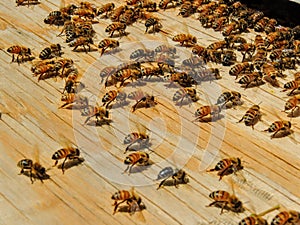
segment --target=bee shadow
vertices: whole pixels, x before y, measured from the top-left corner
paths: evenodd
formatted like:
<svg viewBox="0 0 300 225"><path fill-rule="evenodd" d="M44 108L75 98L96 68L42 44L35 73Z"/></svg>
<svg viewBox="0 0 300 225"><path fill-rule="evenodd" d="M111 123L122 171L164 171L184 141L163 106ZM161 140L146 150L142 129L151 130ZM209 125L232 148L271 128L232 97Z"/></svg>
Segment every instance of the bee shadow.
<svg viewBox="0 0 300 225"><path fill-rule="evenodd" d="M125 36L125 37L129 35L131 33L129 32L124 32L123 34L119 33L113 33L115 34L109 37L112 38L117 38L117 37L121 38Z"/></svg>
<svg viewBox="0 0 300 225"><path fill-rule="evenodd" d="M13 62L10 63L16 63L20 64L30 61L34 60L36 58L34 56L30 56L28 57L24 57L22 60L20 56L19 61L19 63L16 58L15 58Z"/></svg>
<svg viewBox="0 0 300 225"><path fill-rule="evenodd" d="M147 165L140 165L132 167L130 174L140 173L144 171L145 171L153 165L151 164L155 164L152 162L148 162Z"/></svg>
<svg viewBox="0 0 300 225"><path fill-rule="evenodd" d="M85 159L81 157L75 159L74 160L66 161L64 165L64 170L66 170L79 165L85 161ZM62 169L62 164L60 164L56 167L59 169Z"/></svg>
<svg viewBox="0 0 300 225"><path fill-rule="evenodd" d="M126 213L130 213L128 214L132 213L130 211L130 207L127 205L123 205L125 206L120 206L119 205L118 210L117 212ZM146 206L144 204L140 204L139 206L139 210L137 211L141 211L146 209Z"/></svg>
<svg viewBox="0 0 300 225"><path fill-rule="evenodd" d="M126 152L132 151L136 151L143 150L147 149L153 152L154 151L150 148L152 145L152 143L148 142L150 143L144 143L140 145L141 144L135 144L130 147L125 153L124 151L124 155Z"/></svg>
<svg viewBox="0 0 300 225"><path fill-rule="evenodd" d="M100 126L100 127L104 125L108 125L110 126L113 121L114 120L108 119L101 119L103 120L95 121L91 121L87 123L87 125L92 126Z"/></svg>
<svg viewBox="0 0 300 225"><path fill-rule="evenodd" d="M24 2L21 4L16 6L28 6L28 7L32 5L32 6L41 4L41 2L32 2L28 1L30 2Z"/></svg>
<svg viewBox="0 0 300 225"><path fill-rule="evenodd" d="M75 49L77 50L71 50L74 52L88 52L86 53L91 52L95 52L99 50L96 48L91 47L90 50L87 46L86 49L83 47L79 48Z"/></svg>
<svg viewBox="0 0 300 225"><path fill-rule="evenodd" d="M101 55L106 55L117 54L117 53L122 51L122 49L120 48L114 48L112 49L111 49L107 51L106 51Z"/></svg>
<svg viewBox="0 0 300 225"><path fill-rule="evenodd" d="M224 118L225 118L225 116L221 114L220 115L216 117L217 116L204 117L200 119L195 120L195 121L200 122L207 123L211 122L215 122Z"/></svg>
<svg viewBox="0 0 300 225"><path fill-rule="evenodd" d="M115 104L109 106L108 109L111 109L122 108L129 105L130 103L130 101L124 101L120 102L116 102Z"/></svg>
<svg viewBox="0 0 300 225"><path fill-rule="evenodd" d="M73 110L81 110L87 107L86 105L74 104L76 105L71 105L63 107L62 109Z"/></svg>
<svg viewBox="0 0 300 225"><path fill-rule="evenodd" d="M164 181L161 187L165 186L169 187L174 186L175 188L175 180L171 179L173 178L168 178L168 179ZM177 181L177 185L186 184L190 181L183 181L179 180L181 181Z"/></svg>
<svg viewBox="0 0 300 225"><path fill-rule="evenodd" d="M242 88L247 89L258 87L259 87L265 84L267 82L265 82L261 80L262 81L256 82L254 82L250 83L247 87L247 84L245 84L241 85Z"/></svg>
<svg viewBox="0 0 300 225"><path fill-rule="evenodd" d="M278 133L275 134L277 135L271 136L271 138L276 139L285 137L293 134L294 132L291 130L281 130L283 131L279 131Z"/></svg>
<svg viewBox="0 0 300 225"><path fill-rule="evenodd" d="M38 177L36 174L32 174L32 176L34 180L41 180L42 183L45 179L46 180L50 179L50 175L49 175L45 173L44 173L42 177ZM30 178L30 172L28 171L24 171L22 174Z"/></svg>
<svg viewBox="0 0 300 225"><path fill-rule="evenodd" d="M299 117L300 115L300 108L295 109L293 112L291 112L287 113L287 117L293 118L294 117Z"/></svg>

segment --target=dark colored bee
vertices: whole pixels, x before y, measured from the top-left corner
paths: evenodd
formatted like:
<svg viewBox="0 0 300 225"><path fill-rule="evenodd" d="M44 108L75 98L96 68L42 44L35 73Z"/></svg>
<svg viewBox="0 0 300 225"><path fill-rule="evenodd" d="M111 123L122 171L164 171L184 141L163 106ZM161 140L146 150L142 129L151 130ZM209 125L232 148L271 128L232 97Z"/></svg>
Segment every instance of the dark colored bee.
<svg viewBox="0 0 300 225"><path fill-rule="evenodd" d="M162 25L159 21L159 19L152 17L150 18L145 21L145 25L146 29L145 33L147 33L148 29L152 26L152 33L154 33L160 29L161 27L162 29Z"/></svg>

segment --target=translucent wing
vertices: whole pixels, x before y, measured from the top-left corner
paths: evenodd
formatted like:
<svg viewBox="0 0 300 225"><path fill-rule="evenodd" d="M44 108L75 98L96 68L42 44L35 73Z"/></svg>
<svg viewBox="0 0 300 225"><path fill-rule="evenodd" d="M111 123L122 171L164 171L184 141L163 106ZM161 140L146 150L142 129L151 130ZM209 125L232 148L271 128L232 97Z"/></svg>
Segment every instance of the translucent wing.
<svg viewBox="0 0 300 225"><path fill-rule="evenodd" d="M36 145L35 143L33 151L34 151L34 152L33 156L34 154L34 158L35 162L39 163L39 159L40 151L37 143Z"/></svg>

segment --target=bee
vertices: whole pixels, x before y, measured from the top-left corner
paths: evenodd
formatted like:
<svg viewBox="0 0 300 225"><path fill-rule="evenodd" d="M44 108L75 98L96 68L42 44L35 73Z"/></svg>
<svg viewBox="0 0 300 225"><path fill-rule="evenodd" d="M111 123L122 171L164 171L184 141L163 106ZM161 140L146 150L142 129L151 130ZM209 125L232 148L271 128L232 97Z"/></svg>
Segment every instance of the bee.
<svg viewBox="0 0 300 225"><path fill-rule="evenodd" d="M112 39L104 39L98 44L98 48L99 48L101 52L100 55L102 56L107 48L113 49L119 47L119 41Z"/></svg>
<svg viewBox="0 0 300 225"><path fill-rule="evenodd" d="M159 3L159 8L164 10L168 8L166 7L168 7L171 2L173 8L174 7L178 4L176 3L180 1L177 0L161 0Z"/></svg>
<svg viewBox="0 0 300 225"><path fill-rule="evenodd" d="M214 30L215 31L221 31L228 22L228 18L224 16L221 17L217 19L212 23L212 27Z"/></svg>
<svg viewBox="0 0 300 225"><path fill-rule="evenodd" d="M154 50L146 49L136 49L138 50L134 50L130 55L130 59L132 60L136 60L137 61L144 58L144 59L149 61L153 61L154 55L155 57L155 52Z"/></svg>
<svg viewBox="0 0 300 225"><path fill-rule="evenodd" d="M213 43L209 45L208 45L207 49L217 50L221 49L223 52L223 49L228 47L228 42L227 42L224 40L220 41L218 41Z"/></svg>
<svg viewBox="0 0 300 225"><path fill-rule="evenodd" d="M243 57L242 60L242 62L246 61L246 57L248 54L248 59L251 59L253 54L255 50L255 46L253 44L247 43L242 43L244 44L239 44L241 45L237 46L237 50L241 52Z"/></svg>
<svg viewBox="0 0 300 225"><path fill-rule="evenodd" d="M276 206L272 208L267 210L266 211L259 214L252 214L249 216L241 220L238 225L268 225L267 219L266 221L262 216L275 210L280 208L280 206Z"/></svg>
<svg viewBox="0 0 300 225"><path fill-rule="evenodd" d="M245 114L238 122L239 123L243 121L244 120L245 125L248 126L252 126L252 129L254 129L254 125L255 125L258 119L259 121L262 115L260 111L260 109L259 105L254 105L248 109Z"/></svg>
<svg viewBox="0 0 300 225"><path fill-rule="evenodd" d="M278 214L272 219L271 224L272 225L280 225L291 224L295 225L299 223L300 221L300 213L296 211L292 210L288 211L283 211Z"/></svg>
<svg viewBox="0 0 300 225"><path fill-rule="evenodd" d="M63 94L64 94L66 90L67 93L74 93L78 92L78 90L79 84L81 88L84 88L84 84L83 84L79 81L77 81L78 75L78 70L75 68L70 68L70 71L67 72L69 73L65 81L65 85L63 90L62 93Z"/></svg>
<svg viewBox="0 0 300 225"><path fill-rule="evenodd" d="M39 58L43 60L46 59L50 59L56 56L59 57L62 55L61 48L60 44L51 44L50 47L45 47L47 48L43 49L39 55Z"/></svg>
<svg viewBox="0 0 300 225"><path fill-rule="evenodd" d="M146 208L140 196L135 193L134 188L133 187L130 191L124 190L120 190L116 192L112 195L111 199L115 201L113 205L114 207L113 215L116 213L119 206L121 204L124 202L126 202L129 207L128 210L128 211L132 216L136 211L140 211Z"/></svg>
<svg viewBox="0 0 300 225"><path fill-rule="evenodd" d="M283 54L283 49L275 49L270 53L269 57L272 62L280 58L281 58L282 52Z"/></svg>
<svg viewBox="0 0 300 225"><path fill-rule="evenodd" d="M263 131L266 131L270 133L274 133L275 134L271 135L271 139L275 137L278 132L284 132L283 136L284 135L286 134L290 134L292 133L291 129L291 125L292 125L290 121L286 121L280 120L281 121L277 121L273 122L266 130Z"/></svg>
<svg viewBox="0 0 300 225"><path fill-rule="evenodd" d="M20 174L24 174L25 172L25 170L30 172L29 173L30 179L33 185L35 179L38 177L43 184L43 179L45 179L49 178L49 175L46 174L46 170L41 164L37 162L33 163L34 162L30 159L21 159L17 164L17 166L21 168Z"/></svg>
<svg viewBox="0 0 300 225"><path fill-rule="evenodd" d="M94 44L92 38L86 37L79 37L75 39L69 43L70 48L71 47L74 47L73 51L77 51L75 50L80 46L82 46L87 54L87 52L88 52L85 46L87 46L89 49L90 52L91 50L90 44Z"/></svg>
<svg viewBox="0 0 300 225"><path fill-rule="evenodd" d="M122 35L126 36L125 30L126 28L126 24L124 23L119 22L115 22L111 24L106 27L105 32L109 33L110 37L113 37L113 35L115 31L119 32L119 36L121 37Z"/></svg>
<svg viewBox="0 0 300 225"><path fill-rule="evenodd" d="M195 6L194 8L192 2L188 1L185 1L181 6L179 10L178 16L179 15L181 15L183 17L187 17L193 14L193 12L194 14L196 10Z"/></svg>
<svg viewBox="0 0 300 225"><path fill-rule="evenodd" d="M107 109L109 106L109 104L115 100L125 101L126 97L127 96L125 92L121 92L117 90L112 90L106 93L105 94L102 99L103 105L101 106L105 106Z"/></svg>
<svg viewBox="0 0 300 225"><path fill-rule="evenodd" d="M254 45L256 49L265 49L265 43L263 37L261 35L257 35L255 36Z"/></svg>
<svg viewBox="0 0 300 225"><path fill-rule="evenodd" d="M230 50L226 50L224 53L224 55L222 57L222 65L227 66L229 66L235 63L237 59L236 54L234 51Z"/></svg>
<svg viewBox="0 0 300 225"><path fill-rule="evenodd" d="M262 67L264 75L265 75L264 80L268 82L273 86L275 87L279 87L280 86L278 80L277 81L276 77L282 77L283 75L277 70L275 68L272 64L268 63L264 63Z"/></svg>
<svg viewBox="0 0 300 225"><path fill-rule="evenodd" d="M39 4L41 3L37 0L16 0L17 6L24 5L26 1L28 3L26 3L28 7L30 6L28 5L34 5Z"/></svg>
<svg viewBox="0 0 300 225"><path fill-rule="evenodd" d="M37 67L36 68L34 72L34 76L38 76L38 81L43 80L48 78L53 77L58 75L55 65L56 64L44 64L46 65L41 65Z"/></svg>
<svg viewBox="0 0 300 225"><path fill-rule="evenodd" d="M278 40L281 35L280 32L274 31L276 32L272 32L267 35L264 41L264 43L267 48L276 41Z"/></svg>
<svg viewBox="0 0 300 225"><path fill-rule="evenodd" d="M61 98L61 101L65 102L64 104L59 107L59 108L63 108L67 106L74 105L74 104L78 107L87 107L88 105L88 98L84 96L78 94L72 93L66 93L68 94L63 94Z"/></svg>
<svg viewBox="0 0 300 225"><path fill-rule="evenodd" d="M80 17L81 19L82 17L89 20L95 19L94 18L96 15L95 11L90 9L84 8L76 8L78 9L74 10L74 15L76 15Z"/></svg>
<svg viewBox="0 0 300 225"><path fill-rule="evenodd" d="M252 61L254 65L256 68L260 68L262 64L266 62L267 56L267 52L266 50L261 48L262 49L257 49L257 51L255 55L253 56Z"/></svg>
<svg viewBox="0 0 300 225"><path fill-rule="evenodd" d="M149 78L153 76L155 76L160 77L158 76L163 75L163 72L161 68L157 66L153 66L151 67L144 67L141 69L141 73L143 77L145 77Z"/></svg>
<svg viewBox="0 0 300 225"><path fill-rule="evenodd" d="M291 115L293 115L295 109L299 108L298 104L300 104L300 95L296 95L292 97L286 101L284 109L284 112L289 110L293 110L291 112Z"/></svg>
<svg viewBox="0 0 300 225"><path fill-rule="evenodd" d="M172 177L172 184L177 188L178 188L178 184L186 184L190 181L189 180L187 173L182 169L178 170L177 168L173 174L168 174L169 176L160 182L159 186L158 186L157 190L162 186L167 184L169 177Z"/></svg>
<svg viewBox="0 0 300 225"><path fill-rule="evenodd" d="M131 108L131 112L133 112L137 110L135 109L142 108L148 108L153 107L158 104L157 100L156 99L153 95L150 95L146 94L146 95L137 101Z"/></svg>
<svg viewBox="0 0 300 225"><path fill-rule="evenodd" d="M63 159L65 159L64 160L61 166L62 172L64 175L65 168L65 164L66 160L77 160L82 161L79 156L80 156L80 151L78 148L69 146L64 148L63 148L56 151L52 156L52 160L55 160L55 162L53 166L54 167L58 164L58 160Z"/></svg>
<svg viewBox="0 0 300 225"><path fill-rule="evenodd" d="M300 81L294 80L292 81L290 81L284 84L284 90L281 91L284 92L288 90L292 90L290 91L292 92L288 93L288 96L292 95L294 92L294 91L298 89L299 90L300 85Z"/></svg>
<svg viewBox="0 0 300 225"><path fill-rule="evenodd" d="M105 13L106 13L105 17L108 17L108 13L112 12L115 7L115 4L113 3L108 3L104 5L98 9L97 16L101 15Z"/></svg>
<svg viewBox="0 0 300 225"><path fill-rule="evenodd" d="M268 34L275 31L275 26L277 25L277 21L274 19L270 19L264 28L264 30L266 33L267 34Z"/></svg>
<svg viewBox="0 0 300 225"><path fill-rule="evenodd" d="M251 86L255 84L257 86L262 85L260 84L264 84L263 80L262 79L262 73L260 72L252 72L254 73L249 73L242 76L238 82L240 84L245 85L244 87L245 89L249 87L251 84Z"/></svg>
<svg viewBox="0 0 300 225"><path fill-rule="evenodd" d="M139 78L141 78L141 74L140 70L136 69L132 69L130 68L126 69L127 68L123 69L119 70L114 74L115 79L120 82L121 82L119 86L120 87L124 84L126 80L131 79L133 82L134 78L136 80Z"/></svg>
<svg viewBox="0 0 300 225"><path fill-rule="evenodd" d="M152 25L152 33L156 33L154 32L159 31L160 28L162 28L162 24L160 23L158 18L152 17L148 18L145 22L145 26L146 28L145 32L146 34L148 30Z"/></svg>
<svg viewBox="0 0 300 225"><path fill-rule="evenodd" d="M207 170L207 172L209 172L218 171L217 175L219 176L219 180L220 180L224 177L223 176L229 175L234 173L234 174L238 171L243 169L244 168L242 164L241 160L242 159L233 157L231 158L227 158L223 159L217 163L215 167L212 169Z"/></svg>
<svg viewBox="0 0 300 225"><path fill-rule="evenodd" d="M176 102L176 105L182 105L184 99L187 98L189 102L191 102L189 101L195 102L199 100L199 96L198 98L196 89L187 87L186 88L182 88L176 91L174 95L173 96L173 101Z"/></svg>
<svg viewBox="0 0 300 225"><path fill-rule="evenodd" d="M222 52L218 50L206 49L204 56L203 55L204 60L206 63L210 61L216 63L222 63Z"/></svg>
<svg viewBox="0 0 300 225"><path fill-rule="evenodd" d="M31 58L31 49L23 46L17 45L15 45L10 47L7 50L7 52L12 54L12 61L10 62L14 62L15 58L14 54L17 54L17 59L16 59L19 65L21 63L19 62L23 62L25 56L29 61ZM20 61L19 57L21 57L21 61Z"/></svg>
<svg viewBox="0 0 300 225"><path fill-rule="evenodd" d="M149 144L149 135L146 134L146 132L147 128L144 126L140 124L137 125L138 131L139 132L133 132L127 135L124 139L123 144L128 144L124 153L125 154L130 148L130 147L136 143L140 144L139 145L139 150L142 146L146 146L146 148Z"/></svg>
<svg viewBox="0 0 300 225"><path fill-rule="evenodd" d="M162 45L158 45L160 46L156 47L154 51L158 54L158 53L172 55L172 56L176 55L176 51L177 51L176 47L170 46L164 44Z"/></svg>
<svg viewBox="0 0 300 225"><path fill-rule="evenodd" d="M114 9L111 14L110 17L110 19L114 22L119 21L120 16L129 8L126 6L122 5L120 6L119 7Z"/></svg>
<svg viewBox="0 0 300 225"><path fill-rule="evenodd" d="M206 53L206 48L202 46L198 45L194 45L192 49L192 53L198 56L202 56L203 57Z"/></svg>
<svg viewBox="0 0 300 225"><path fill-rule="evenodd" d="M251 71L255 70L254 69L253 64L252 64L248 62L242 62L244 63L237 64L230 68L232 69L229 70L229 74L232 76L236 76L236 80L237 78L241 72L242 72L248 69Z"/></svg>
<svg viewBox="0 0 300 225"><path fill-rule="evenodd" d="M207 207L215 206L219 208L221 208L221 214L222 214L224 209L230 211L237 213L240 213L245 211L243 204L235 195L231 195L231 194L227 192L222 190L217 190L219 191L215 191L209 194L209 197L213 199L214 201L215 202L210 203Z"/></svg>
<svg viewBox="0 0 300 225"><path fill-rule="evenodd" d="M264 30L266 26L269 22L270 19L268 17L264 17L258 21L255 25L254 27L254 31L259 32L265 31Z"/></svg>
<svg viewBox="0 0 300 225"><path fill-rule="evenodd" d="M231 104L235 106L236 105L241 105L242 103L241 98L241 94L239 92L233 91L225 91L219 96L217 100L217 104L222 104L221 108L223 108L225 105L227 109L228 108L230 107L228 103L230 102Z"/></svg>
<svg viewBox="0 0 300 225"><path fill-rule="evenodd" d="M124 163L124 164L128 165L126 169L125 169L123 173L126 173L128 170L128 175L130 175L132 168L136 164L145 166L149 165L149 158L150 158L148 153L138 151L130 154L125 158Z"/></svg>
<svg viewBox="0 0 300 225"><path fill-rule="evenodd" d="M197 82L208 81L221 79L223 77L220 74L219 69L217 68L209 68L207 69L203 69L202 71L202 69L198 72L197 73L195 76L196 83Z"/></svg>
<svg viewBox="0 0 300 225"><path fill-rule="evenodd" d="M250 21L249 25L251 25L248 27L253 28L256 23L261 19L264 17L264 13L259 11L258 11L256 12L255 12L249 16L249 23Z"/></svg>
<svg viewBox="0 0 300 225"><path fill-rule="evenodd" d="M183 66L186 66L192 68L198 67L202 67L204 66L204 62L202 58L197 56L193 56L191 57L186 59L182 61Z"/></svg>
<svg viewBox="0 0 300 225"><path fill-rule="evenodd" d="M217 105L212 105L210 106L206 105L208 106L203 106L199 108L195 111L195 117L197 117L194 121L198 120L203 121L206 116L210 115L211 119L212 120L215 115L218 119L220 117L221 107Z"/></svg>
<svg viewBox="0 0 300 225"><path fill-rule="evenodd" d="M150 12L154 12L157 11L157 6L156 2L155 2L148 0L142 0L144 1L139 1L138 3L138 7L143 8L141 9L146 9L146 11Z"/></svg>
<svg viewBox="0 0 300 225"><path fill-rule="evenodd" d="M87 124L87 123L91 118L95 116L96 118L96 124L101 124L101 123L109 118L109 112L106 107L101 107L96 104L96 106L90 106L90 105L83 110L81 114L85 116L87 116L87 118L84 123L84 125Z"/></svg>
<svg viewBox="0 0 300 225"><path fill-rule="evenodd" d="M196 86L197 84L197 83L192 76L189 75L185 72L174 72L169 75L169 74L164 77L164 78L169 80L170 81L170 85L169 83L168 87L172 87L171 86L174 82L178 83L181 87L190 87L195 84Z"/></svg>
<svg viewBox="0 0 300 225"><path fill-rule="evenodd" d="M194 36L190 34L179 34L175 35L172 39L173 41L178 42L182 45L180 46L184 46L188 47L193 46L196 44L197 44L197 38Z"/></svg>
<svg viewBox="0 0 300 225"><path fill-rule="evenodd" d="M224 38L224 39L227 43L228 48L234 48L236 43L242 44L246 44L247 43L246 39L238 35L229 35L229 36Z"/></svg>
<svg viewBox="0 0 300 225"><path fill-rule="evenodd" d="M236 22L231 22L231 23L227 25L227 26L223 28L222 33L223 36L228 36L232 34L234 32L238 25Z"/></svg>

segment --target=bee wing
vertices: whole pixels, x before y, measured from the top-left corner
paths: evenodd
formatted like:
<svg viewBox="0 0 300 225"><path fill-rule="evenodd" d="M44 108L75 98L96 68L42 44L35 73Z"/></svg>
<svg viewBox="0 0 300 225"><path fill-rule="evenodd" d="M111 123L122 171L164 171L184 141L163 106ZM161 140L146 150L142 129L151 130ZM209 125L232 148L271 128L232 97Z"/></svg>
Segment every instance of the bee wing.
<svg viewBox="0 0 300 225"><path fill-rule="evenodd" d="M60 9L64 8L65 6L65 0L61 0L60 3Z"/></svg>
<svg viewBox="0 0 300 225"><path fill-rule="evenodd" d="M133 201L131 205L129 211L130 209L130 215L136 217L136 219L144 223L145 221L146 223L146 220L142 211L143 209L142 210L136 201Z"/></svg>
<svg viewBox="0 0 300 225"><path fill-rule="evenodd" d="M40 151L38 145L39 144L34 144L34 150L33 148L34 152L34 158L35 162L39 163L39 159Z"/></svg>
<svg viewBox="0 0 300 225"><path fill-rule="evenodd" d="M62 134L59 134L59 136L58 141L61 146L65 148L71 148L73 143L68 138Z"/></svg>
<svg viewBox="0 0 300 225"><path fill-rule="evenodd" d="M147 129L148 130L146 126L137 121L135 121L137 129L140 134L146 134Z"/></svg>

